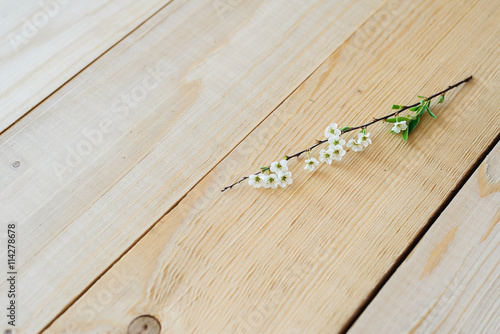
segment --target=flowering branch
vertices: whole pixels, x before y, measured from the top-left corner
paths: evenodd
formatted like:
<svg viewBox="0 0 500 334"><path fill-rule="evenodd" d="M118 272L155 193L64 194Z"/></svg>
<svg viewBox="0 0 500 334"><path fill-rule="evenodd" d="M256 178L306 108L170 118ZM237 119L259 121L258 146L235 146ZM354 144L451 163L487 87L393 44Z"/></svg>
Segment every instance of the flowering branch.
<svg viewBox="0 0 500 334"><path fill-rule="evenodd" d="M326 139L321 140L317 140L317 143L303 150L292 155L285 155L281 161L272 163L269 167L261 167L261 171L251 175L242 178L238 181L222 189L223 192L248 179L249 184L257 188L263 187L268 188L277 188L278 185L284 187L292 183L291 173L288 169L287 161L295 157L299 158L303 154L307 152L308 156L304 169L313 172L320 163L314 158L310 158L310 154L311 150L322 144L328 142L330 147L326 150L322 149L319 157L320 161L331 164L333 160L340 161L346 152L343 148L345 141L339 137L346 133L361 129L357 139L350 139L346 146L356 152L361 151L366 147L372 143L369 137L370 134L366 132L367 127L378 122L383 121L394 124L391 133L401 133L404 141L406 141L410 133L415 129L419 122L421 115L426 112L433 118L437 118L430 109L430 104L432 99L439 97L437 104L444 102L445 93L471 80L474 77L470 76L429 97L419 96L420 102L407 106L393 105L392 108L395 112L379 118L373 118L373 120L365 124L354 127L345 127L338 129L336 123L330 124L325 131L325 135ZM414 114L407 114L405 117L399 116L401 112L408 110Z"/></svg>

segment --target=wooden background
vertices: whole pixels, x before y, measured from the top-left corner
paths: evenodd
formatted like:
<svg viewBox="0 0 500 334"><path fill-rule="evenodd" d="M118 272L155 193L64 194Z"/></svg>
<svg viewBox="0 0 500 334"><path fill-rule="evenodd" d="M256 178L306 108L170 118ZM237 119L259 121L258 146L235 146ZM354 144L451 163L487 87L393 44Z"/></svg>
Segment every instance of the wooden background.
<svg viewBox="0 0 500 334"><path fill-rule="evenodd" d="M356 333L500 332L500 143L500 6L494 0L260 0L48 1L6 0L0 4L0 151L1 217L4 225L12 221L18 224L18 333L158 333L153 318L136 318L146 314L160 321L162 333ZM244 183L223 194L220 189L261 166L313 144L332 120L343 125L357 125L388 113L391 105L416 103L415 94L429 95L473 74L474 80L448 93L445 103L436 107L437 121L426 116L407 143L389 133L386 123L370 128L374 145L359 154L349 153L342 162L307 175L300 160L290 162L295 181L287 190L253 190ZM6 306L7 282L0 280L0 299ZM0 252L6 259L6 246Z"/></svg>

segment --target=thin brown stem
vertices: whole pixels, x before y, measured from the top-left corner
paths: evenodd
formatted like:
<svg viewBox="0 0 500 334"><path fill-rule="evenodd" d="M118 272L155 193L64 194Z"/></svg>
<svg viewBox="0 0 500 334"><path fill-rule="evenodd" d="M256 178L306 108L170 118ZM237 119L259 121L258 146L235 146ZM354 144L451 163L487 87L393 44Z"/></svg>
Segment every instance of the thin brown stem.
<svg viewBox="0 0 500 334"><path fill-rule="evenodd" d="M366 128L371 125L381 121L385 120L394 116L404 111L409 109L420 105L420 102L407 106L402 106L402 108L397 110L394 112L385 116L378 118L374 118L371 122L344 130L341 134L342 134L360 129ZM447 92L471 80L474 77L471 75L465 79L452 85L445 89L431 96L426 98L425 101L429 101L438 96L443 95ZM316 144L313 145L303 150L292 155L286 155L285 158L287 161L297 156L297 158L304 153L309 151L324 143L328 141L328 138L323 140L316 140ZM222 189L222 193L249 178L249 176L247 176L234 183ZM260 169L262 170L252 175L256 175L262 172L268 171L271 167L267 167Z"/></svg>

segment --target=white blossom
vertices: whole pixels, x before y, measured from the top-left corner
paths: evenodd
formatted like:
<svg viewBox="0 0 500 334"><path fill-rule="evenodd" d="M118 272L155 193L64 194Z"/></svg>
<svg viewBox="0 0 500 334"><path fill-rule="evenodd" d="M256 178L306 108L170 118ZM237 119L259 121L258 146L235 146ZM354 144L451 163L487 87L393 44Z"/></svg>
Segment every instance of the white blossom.
<svg viewBox="0 0 500 334"><path fill-rule="evenodd" d="M341 130L336 127L338 127L336 123L332 123L326 128L325 133L325 137L328 138L332 137L333 136L340 136L341 134Z"/></svg>
<svg viewBox="0 0 500 334"><path fill-rule="evenodd" d="M249 185L250 185L256 188L260 188L260 187L264 186L267 180L267 176L261 173L258 174L249 176Z"/></svg>
<svg viewBox="0 0 500 334"><path fill-rule="evenodd" d="M273 173L274 174L267 175L266 181L264 185L265 188L271 188L276 189L278 185L279 181L277 175Z"/></svg>
<svg viewBox="0 0 500 334"><path fill-rule="evenodd" d="M281 161L277 162L273 162L270 167L271 172L275 173L284 172L288 171L287 160L283 159Z"/></svg>
<svg viewBox="0 0 500 334"><path fill-rule="evenodd" d="M351 138L347 144L347 147L353 148L351 149L356 152L364 150L363 149L363 145L356 140Z"/></svg>
<svg viewBox="0 0 500 334"><path fill-rule="evenodd" d="M287 171L288 172L279 172L277 176L278 176L278 181L280 186L283 188L292 183L292 176L291 172Z"/></svg>
<svg viewBox="0 0 500 334"><path fill-rule="evenodd" d="M368 145L372 144L371 138L370 137L370 133L366 133L360 132L358 135L358 142L365 147L369 146Z"/></svg>
<svg viewBox="0 0 500 334"><path fill-rule="evenodd" d="M400 121L402 122L398 122L394 123L394 128L393 126L392 130L394 133L399 133L407 129L406 121Z"/></svg>
<svg viewBox="0 0 500 334"><path fill-rule="evenodd" d="M331 164L332 162L332 158L333 150L329 149L328 150L322 149L320 152L319 160L328 164Z"/></svg>
<svg viewBox="0 0 500 334"><path fill-rule="evenodd" d="M328 138L329 148L331 149L342 148L346 143L344 139L342 139L338 136L330 136L332 137Z"/></svg>
<svg viewBox="0 0 500 334"><path fill-rule="evenodd" d="M333 149L332 154L332 158L335 160L340 161L345 154L347 152L344 149L340 148L335 148L337 149Z"/></svg>
<svg viewBox="0 0 500 334"><path fill-rule="evenodd" d="M305 160L306 165L305 165L304 169L309 171L312 172L316 169L319 164L318 160L314 158L310 158Z"/></svg>

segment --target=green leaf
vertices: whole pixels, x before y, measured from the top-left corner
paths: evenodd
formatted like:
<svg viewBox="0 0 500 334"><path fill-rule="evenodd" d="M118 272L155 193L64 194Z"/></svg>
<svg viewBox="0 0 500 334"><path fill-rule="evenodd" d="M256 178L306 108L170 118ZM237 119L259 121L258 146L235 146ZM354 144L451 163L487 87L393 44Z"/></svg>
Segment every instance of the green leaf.
<svg viewBox="0 0 500 334"><path fill-rule="evenodd" d="M427 97L423 96L417 95L418 98L423 99L427 99Z"/></svg>
<svg viewBox="0 0 500 334"><path fill-rule="evenodd" d="M365 134L366 134L366 128L364 128L359 132Z"/></svg>
<svg viewBox="0 0 500 334"><path fill-rule="evenodd" d="M426 108L425 106L426 110L431 117L435 119L437 118L432 112L429 108L429 107L426 106Z"/></svg>
<svg viewBox="0 0 500 334"><path fill-rule="evenodd" d="M417 116L423 113L423 105L421 105L423 104L419 105L415 107L408 109L411 111L417 112L416 113Z"/></svg>
<svg viewBox="0 0 500 334"><path fill-rule="evenodd" d="M392 130L389 132L392 134L396 133Z"/></svg>
<svg viewBox="0 0 500 334"><path fill-rule="evenodd" d="M396 117L392 118L389 118L384 121L391 123L396 123L397 120L399 122L403 121L407 121L407 122L411 120L410 118L406 117L402 117L398 116L396 121Z"/></svg>
<svg viewBox="0 0 500 334"><path fill-rule="evenodd" d="M418 116L422 115L424 113L425 109L425 105L421 105L417 113L415 114Z"/></svg>
<svg viewBox="0 0 500 334"><path fill-rule="evenodd" d="M347 126L345 127L344 127L341 129L339 129L343 132L350 129L352 127Z"/></svg>
<svg viewBox="0 0 500 334"><path fill-rule="evenodd" d="M408 127L403 131L402 132L402 136L404 141L407 141L408 137L409 129Z"/></svg>
<svg viewBox="0 0 500 334"><path fill-rule="evenodd" d="M409 134L415 129L419 122L420 118L420 116L418 116L408 124L408 128L409 128L408 134Z"/></svg>
<svg viewBox="0 0 500 334"><path fill-rule="evenodd" d="M438 99L437 103L443 103L445 98L444 95L440 95L439 99Z"/></svg>
<svg viewBox="0 0 500 334"><path fill-rule="evenodd" d="M260 167L260 169L264 171L268 169L268 167Z"/></svg>
<svg viewBox="0 0 500 334"><path fill-rule="evenodd" d="M403 108L401 107L403 106L399 105L393 104L391 108L392 109L398 110Z"/></svg>

